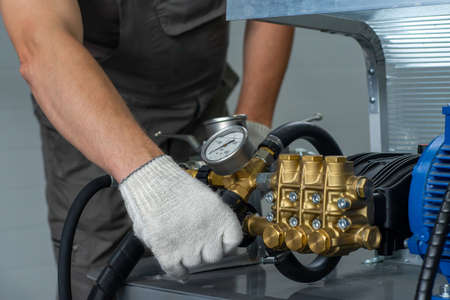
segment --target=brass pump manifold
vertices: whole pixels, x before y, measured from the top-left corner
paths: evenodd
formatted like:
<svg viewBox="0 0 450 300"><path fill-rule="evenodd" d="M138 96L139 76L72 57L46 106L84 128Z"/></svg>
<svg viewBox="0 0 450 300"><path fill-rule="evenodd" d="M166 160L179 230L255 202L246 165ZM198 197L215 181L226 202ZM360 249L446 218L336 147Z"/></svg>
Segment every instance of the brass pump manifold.
<svg viewBox="0 0 450 300"><path fill-rule="evenodd" d="M342 156L302 156L291 154L281 154L278 160L278 169L271 179L272 190L265 198L272 201L272 213L265 218L254 215L246 218L243 229L252 236L262 236L266 247L277 250L289 250L301 253L314 253L327 256L338 256L345 255L362 247L368 249L375 249L379 247L381 236L379 229L369 224L368 213L368 201L371 201L371 183L364 177L354 176L353 163Z"/></svg>

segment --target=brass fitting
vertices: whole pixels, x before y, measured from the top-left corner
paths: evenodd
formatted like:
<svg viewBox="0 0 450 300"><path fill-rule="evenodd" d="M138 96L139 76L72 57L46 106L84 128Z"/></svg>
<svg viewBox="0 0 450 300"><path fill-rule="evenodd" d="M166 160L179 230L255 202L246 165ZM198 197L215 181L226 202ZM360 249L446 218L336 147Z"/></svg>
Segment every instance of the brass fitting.
<svg viewBox="0 0 450 300"><path fill-rule="evenodd" d="M332 246L331 239L330 235L328 234L327 230L321 229L318 230L313 232L309 235L308 240L308 245L312 252L316 253L317 254L323 254L328 253Z"/></svg>
<svg viewBox="0 0 450 300"><path fill-rule="evenodd" d="M304 226L302 226L298 227L292 228L287 231L285 235L285 243L288 249L292 251L301 252L307 247L308 243L308 232L311 232L308 228Z"/></svg>
<svg viewBox="0 0 450 300"><path fill-rule="evenodd" d="M237 194L245 201L247 201L250 194L256 187L256 178L259 173L263 172L270 162L267 158L273 156L273 151L265 147L258 149L258 150L253 158L240 170L233 174L224 176L211 172L209 173L208 181L211 186L222 187Z"/></svg>
<svg viewBox="0 0 450 300"><path fill-rule="evenodd" d="M380 246L381 236L378 228L369 224L367 203L372 200L372 184L367 178L355 176L352 163L343 156L301 156L294 154L280 154L278 161L278 167L272 178L266 181L271 184L273 200L272 213L270 220L254 215L246 218L243 225L244 231L253 236L262 236L266 246L272 249L281 250L287 249L301 253L315 253L328 256L341 256L363 247L367 249L375 249ZM270 163L267 158L274 154L270 149L262 147L244 168L231 175L223 176L210 172L208 179L210 186L223 187L239 195L246 202L250 194L256 187L256 178ZM191 176L196 177L197 170L186 170Z"/></svg>
<svg viewBox="0 0 450 300"><path fill-rule="evenodd" d="M363 245L366 249L372 250L377 248L379 245L381 241L381 234L379 230L376 226L365 226L359 230L357 235L356 238L357 238L359 243Z"/></svg>
<svg viewBox="0 0 450 300"><path fill-rule="evenodd" d="M244 225L250 234L262 236L267 247L280 250L287 249L301 253L315 253L328 256L339 256L347 254L362 247L369 249L375 249L380 245L381 235L379 229L369 225L367 203L371 201L372 189L371 183L367 178L355 176L352 163L343 156L302 156L291 154L281 154L279 158L277 171L271 181L273 186L274 203L272 207L273 223L252 215Z"/></svg>
<svg viewBox="0 0 450 300"><path fill-rule="evenodd" d="M186 170L185 170L191 177L196 178L198 173L198 170L196 169L188 169Z"/></svg>
<svg viewBox="0 0 450 300"><path fill-rule="evenodd" d="M263 232L263 236L264 244L268 247L272 249L281 250L286 248L285 245L285 237L286 232L289 228L284 224L280 223L282 224L271 224L267 225Z"/></svg>
<svg viewBox="0 0 450 300"><path fill-rule="evenodd" d="M269 222L265 218L257 216L249 216L245 218L244 222L243 227L246 232L247 233L252 236L262 236L265 228L269 226Z"/></svg>

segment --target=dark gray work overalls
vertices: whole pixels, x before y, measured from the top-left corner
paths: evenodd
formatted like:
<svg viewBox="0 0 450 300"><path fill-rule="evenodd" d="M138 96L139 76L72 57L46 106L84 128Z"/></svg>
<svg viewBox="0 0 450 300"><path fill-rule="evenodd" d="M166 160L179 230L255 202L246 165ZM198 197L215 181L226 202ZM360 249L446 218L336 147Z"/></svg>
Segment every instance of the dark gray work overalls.
<svg viewBox="0 0 450 300"><path fill-rule="evenodd" d="M165 133L197 132L203 120L226 114L225 100L237 81L237 77L225 64L228 41L228 27L224 19L225 9L224 0L108 0L111 5L119 5L120 36L118 47L99 60L101 65L123 97L137 120L151 137L159 130ZM87 207L78 227L74 249L72 281L74 299L86 299L92 283L85 277L88 271L103 265L121 238L131 227L119 193L117 189L108 189L96 196ZM49 211L48 217L56 254L65 217L73 199L82 187L92 179L104 173L100 168L90 162L55 130L36 105L36 116L40 120L45 173L47 182L46 193ZM163 150L178 159L183 159L186 151L182 144L170 141L157 140ZM87 14L90 1L80 1L86 33L93 29L88 26L96 26L97 21L92 14Z"/></svg>

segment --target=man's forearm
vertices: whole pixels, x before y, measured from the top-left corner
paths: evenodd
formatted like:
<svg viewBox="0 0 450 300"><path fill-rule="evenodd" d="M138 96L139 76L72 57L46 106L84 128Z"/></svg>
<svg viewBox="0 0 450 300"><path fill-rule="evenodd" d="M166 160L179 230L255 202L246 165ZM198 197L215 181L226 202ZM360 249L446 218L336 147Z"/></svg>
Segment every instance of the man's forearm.
<svg viewBox="0 0 450 300"><path fill-rule="evenodd" d="M249 21L246 27L244 45L244 62L243 81L236 113L244 113L248 115L249 120L263 124L270 127L272 123L273 114L278 95L287 66L289 59L292 46L294 28L290 27L255 21Z"/></svg>
<svg viewBox="0 0 450 300"><path fill-rule="evenodd" d="M32 52L23 62L21 71L24 77L29 83L33 93L45 114L60 133L89 159L114 176L117 180L121 180L132 171L152 158L161 153L159 149L146 135L136 122L122 99L101 68L79 41L63 31L55 30L47 34L54 35L45 38L53 41L51 45L46 43L43 39L38 41Z"/></svg>

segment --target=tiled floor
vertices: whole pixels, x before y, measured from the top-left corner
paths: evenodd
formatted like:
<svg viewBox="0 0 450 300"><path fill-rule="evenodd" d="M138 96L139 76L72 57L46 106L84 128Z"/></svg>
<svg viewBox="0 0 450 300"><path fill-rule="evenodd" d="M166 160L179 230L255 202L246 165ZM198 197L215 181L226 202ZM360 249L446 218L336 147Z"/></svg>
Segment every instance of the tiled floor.
<svg viewBox="0 0 450 300"><path fill-rule="evenodd" d="M51 251L48 229L46 223L46 206L44 198L44 185L38 126L32 112L27 85L19 75L17 58L7 36L0 19L0 217L0 300L21 299L43 300L54 299L56 292L56 270ZM296 36L294 51L275 117L275 126L287 120L297 120L308 116L317 111L324 113L325 119L322 125L327 128L331 128L346 151L352 153L366 151L368 147L367 94L363 60L361 51L355 42L349 39L302 30L298 30ZM243 23L234 23L231 28L230 62L240 74L242 64L242 43ZM229 100L232 108L236 102L238 89Z"/></svg>

